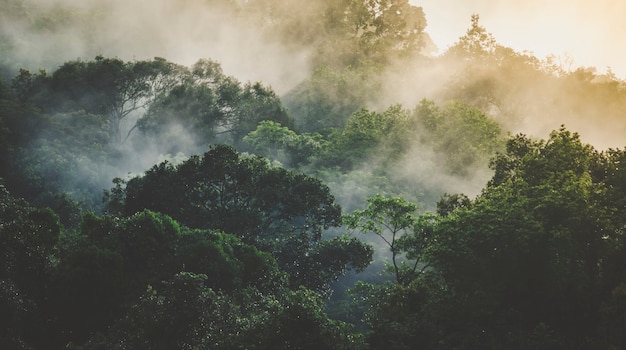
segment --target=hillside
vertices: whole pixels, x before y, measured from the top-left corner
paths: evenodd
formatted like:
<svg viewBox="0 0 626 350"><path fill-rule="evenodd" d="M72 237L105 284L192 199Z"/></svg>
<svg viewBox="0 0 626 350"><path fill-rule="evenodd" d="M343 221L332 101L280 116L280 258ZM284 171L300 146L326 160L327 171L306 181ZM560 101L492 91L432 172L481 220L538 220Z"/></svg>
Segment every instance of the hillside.
<svg viewBox="0 0 626 350"><path fill-rule="evenodd" d="M625 347L625 274L626 160L626 83L610 72L600 74L592 67L573 70L554 56L545 60L501 45L474 14L454 45L435 57L424 11L406 0L362 1L211 0L107 2L0 0L0 113L0 342L10 349L403 349L419 347L427 349L616 349Z"/></svg>

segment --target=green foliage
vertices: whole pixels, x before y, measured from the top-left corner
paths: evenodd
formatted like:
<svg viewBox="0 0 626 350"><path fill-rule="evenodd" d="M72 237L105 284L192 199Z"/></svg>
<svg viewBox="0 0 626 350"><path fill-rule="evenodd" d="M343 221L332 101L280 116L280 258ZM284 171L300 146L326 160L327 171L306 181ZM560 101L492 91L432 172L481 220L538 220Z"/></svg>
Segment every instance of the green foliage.
<svg viewBox="0 0 626 350"><path fill-rule="evenodd" d="M370 348L411 348L418 343L429 349L524 348L568 348L585 349L622 347L624 339L620 336L623 326L619 315L623 310L623 280L624 246L622 201L613 196L623 192L623 186L618 184L624 151L614 150L599 152L581 142L578 135L561 128L544 141L535 141L519 134L508 141L506 153L498 155L492 164L496 170L493 179L478 198L472 201L463 195L444 195L438 205L438 216L427 214L417 217L410 214L414 208L380 196L377 201L370 199L368 208L346 217L346 225L382 235L393 250L406 253L406 259L421 258L427 265L425 270L402 283L383 285L359 283L350 293L369 328L367 338ZM388 213L384 208L395 208Z"/></svg>
<svg viewBox="0 0 626 350"><path fill-rule="evenodd" d="M356 168L364 162L372 160L380 161L384 165L399 160L405 151L409 140L409 112L402 109L401 105L393 105L382 113L375 112L362 109L352 114L341 132L333 136L330 145L317 161L316 165L322 167L338 166L345 170L351 170Z"/></svg>
<svg viewBox="0 0 626 350"><path fill-rule="evenodd" d="M218 290L232 291L245 286L254 286L262 290L270 291L275 289L282 281L276 262L270 254L263 253L254 247L243 243L234 236L215 232L206 232L202 230L188 230L188 232L183 231L177 245L175 255L178 267L187 271L207 275L206 285Z"/></svg>
<svg viewBox="0 0 626 350"><path fill-rule="evenodd" d="M189 348L238 349L356 349L363 344L359 337L351 334L348 325L328 319L323 313L321 300L316 294L303 288L295 291L285 290L279 294L264 294L252 288L244 289L231 295L205 287L206 275L189 273L180 273L170 279L154 286L149 286L139 301L107 332L94 338L82 348L95 349L106 347L117 349L134 349L138 347L146 347L154 349Z"/></svg>
<svg viewBox="0 0 626 350"><path fill-rule="evenodd" d="M341 69L322 66L317 68L312 72L310 77L289 92L284 99L285 105L290 111L294 119L297 129L306 132L318 132L325 133L331 129L342 129L350 115L358 110L369 101L375 100L378 84L376 80L375 71L366 67L360 68L348 67Z"/></svg>
<svg viewBox="0 0 626 350"><path fill-rule="evenodd" d="M317 180L308 176L294 173L281 168L271 167L264 158L241 155L231 147L223 145L213 147L201 157L195 156L175 167L164 162L154 167L143 176L132 179L126 184L124 214L129 215L144 208L170 214L175 218L192 227L203 228L219 228L238 235L250 241L263 241L263 235L291 231L305 234L312 239L319 239L322 228L338 225L340 208L336 205L327 188ZM236 217L240 219L230 220Z"/></svg>
<svg viewBox="0 0 626 350"><path fill-rule="evenodd" d="M374 148L378 148L390 140L389 135L400 136L393 132L400 130L406 123L408 118L405 112L401 110L401 106L392 106L382 114L361 110L351 115L343 131L342 136L338 142L340 150L344 153L351 151L363 152L359 154L348 155L348 159L362 160L371 153Z"/></svg>
<svg viewBox="0 0 626 350"><path fill-rule="evenodd" d="M381 284L358 283L350 292L354 307L364 309L364 321L370 326L370 331L365 334L370 349L413 349L416 344L427 349L446 349L447 343L445 329L442 324L455 321L447 319L445 304L448 300L446 287L438 277L426 273L406 286L391 283Z"/></svg>
<svg viewBox="0 0 626 350"><path fill-rule="evenodd" d="M274 121L285 125L288 127L292 126L293 122L290 116L288 115L279 98L270 88L264 86L258 82L257 83L245 85L237 98L236 112L237 114L234 121L231 130L235 144L240 143L244 136L255 129L260 121L267 120Z"/></svg>
<svg viewBox="0 0 626 350"><path fill-rule="evenodd" d="M48 88L53 92L54 100L49 102L57 111L73 111L77 109L83 109L88 112L104 116L108 119L113 141L119 143L124 140L120 124L132 114L145 108L160 95L170 90L178 81L182 68L161 58L156 58L150 61L143 61L125 62L119 59L112 59L99 56L95 60L86 62L78 61L67 62L52 74Z"/></svg>
<svg viewBox="0 0 626 350"><path fill-rule="evenodd" d="M181 226L169 217L146 210L126 218L104 217L88 214L84 217L79 234L66 240L61 248L56 266L50 273L50 286L46 291L46 311L55 316L49 326L49 342L60 345L68 343L81 344L119 323L124 324L126 314L139 318L160 318L136 303L143 298L144 292L169 281L176 276L204 276L199 280L201 289L226 295L238 290L252 289L259 293L279 293L285 284L285 279L271 256L243 243L234 236L207 230L192 230ZM203 306L195 304L201 300L187 299L182 288L186 283L173 285L171 307L160 316L179 320L175 328L168 322L169 333L162 329L163 334L178 335L177 341L182 341L181 336L195 331L213 332L195 336L200 338L217 336L219 329L194 330L196 319L190 319L186 313ZM142 330L153 327L147 319L135 326ZM147 335L138 331L134 336Z"/></svg>
<svg viewBox="0 0 626 350"><path fill-rule="evenodd" d="M374 250L372 246L365 244L356 238L343 235L336 237L321 241L306 253L304 259L299 256L300 252L292 252L288 255L280 254L283 259L291 258L295 261L304 260L296 270L295 268L296 279L302 281L302 284L314 290L330 295L329 283L336 281L350 270L353 270L358 273L366 269L372 261Z"/></svg>
<svg viewBox="0 0 626 350"><path fill-rule="evenodd" d="M31 101L36 103L45 101L48 97L45 96L46 92L46 85L49 79L46 71L42 69L36 74L31 73L29 70L22 68L12 80L11 87L17 99L22 102L26 102Z"/></svg>
<svg viewBox="0 0 626 350"><path fill-rule="evenodd" d="M149 111L140 118L137 125L142 132L149 134L165 135L171 127L181 126L188 133L198 138L198 143L204 145L224 139L224 135L229 135L228 141L239 146L245 135L254 130L260 121L269 120L291 126L292 120L282 105L279 97L269 88L259 83L248 83L243 85L234 78L224 74L219 63L209 60L200 60L187 70L183 69L177 71L176 80L168 91L163 91L149 107Z"/></svg>
<svg viewBox="0 0 626 350"><path fill-rule="evenodd" d="M154 283L177 272L179 267L175 265L173 257L174 246L179 230L178 225L168 218L146 211L124 220L109 218L100 218L92 214L86 214L81 225L80 233L64 251L53 276L54 282L51 292L53 313L58 317L56 325L56 338L61 343L70 340L83 342L95 331L102 330L124 311L130 302L137 298L146 284Z"/></svg>
<svg viewBox="0 0 626 350"><path fill-rule="evenodd" d="M453 174L466 175L469 170L480 164L487 164L488 160L503 147L502 131L499 125L488 117L480 110L459 102L451 102L440 108L434 102L423 99L413 112L413 118L416 128L424 130L421 143L432 144L436 152L442 155L445 166L449 172Z"/></svg>
<svg viewBox="0 0 626 350"><path fill-rule="evenodd" d="M251 132L243 138L243 141L251 145L253 149L256 153L278 161L288 166L300 166L305 165L311 162L312 158L322 152L328 144L319 133L311 134L298 134L286 127L281 126L281 124L276 122L267 120L260 122L256 130Z"/></svg>
<svg viewBox="0 0 626 350"><path fill-rule="evenodd" d="M455 294L455 300L463 300L464 310L474 310L467 321L485 330L485 338L477 344L506 347L512 330L525 342L532 342L535 337L540 337L539 343L547 344L547 336L562 346L581 348L596 348L600 342L598 324L602 318L601 303L609 291L620 283L608 273L607 257L614 256L615 246L610 243L613 239L621 240L621 229L615 230L611 213L615 210L603 200L607 193L613 191L604 182L602 166L608 159L588 145L583 144L577 135L562 128L552 133L547 141L532 141L522 136L511 138L505 153L494 160L495 177L478 199L449 213L438 224L435 231L436 243L430 251L433 265L442 275ZM472 337L469 333L458 338Z"/></svg>
<svg viewBox="0 0 626 350"><path fill-rule="evenodd" d="M2 184L0 184L0 315L0 341L7 346L13 346L17 348L28 348L28 344L34 335L45 332L47 320L45 316L46 306L47 289L50 283L50 272L54 267L56 247L60 237L60 225L57 217L50 209L35 209L22 200L12 196Z"/></svg>
<svg viewBox="0 0 626 350"><path fill-rule="evenodd" d="M378 195L367 199L368 205L366 209L360 210L355 210L352 214L344 215L343 222L350 229L357 229L364 233L373 233L380 237L390 249L394 276L397 284L406 286L424 271L427 266L420 266L424 252L431 242L432 238L432 221L429 216L417 217L417 204L408 202L400 197L389 198ZM404 253L406 260L401 260Z"/></svg>
<svg viewBox="0 0 626 350"><path fill-rule="evenodd" d="M267 342L292 344L291 334L302 326L315 326L303 344L307 344L313 339L328 339L333 348L344 349L353 341L346 325L329 320L322 312L320 298L314 293L304 289L294 292L285 289L285 279L271 256L243 243L234 236L212 231L186 229L165 215L144 211L127 218L99 217L90 213L85 216L77 234L65 233L61 236L57 217L49 210L34 209L21 200L14 198L1 186L0 238L3 258L0 262L0 307L3 313L1 338L4 345L16 348L84 348L100 347L133 348L152 340L157 348L193 343L203 347L220 343L223 349L238 343L242 349L261 345L265 334L275 334ZM297 323L300 318L309 320L306 325ZM259 348L272 348L269 343ZM297 308L292 317L287 314ZM259 334L259 329L271 332Z"/></svg>
<svg viewBox="0 0 626 350"><path fill-rule="evenodd" d="M328 188L317 179L276 167L271 167L265 158L240 155L231 146L219 145L213 147L201 157L195 156L176 166L162 163L152 168L144 176L130 179L123 190L120 186L109 192L110 204L109 209L121 208L121 214L128 215L147 209L167 214L184 224L194 228L216 229L237 235L242 240L274 255L282 269L290 274L294 286L303 285L313 288L326 287L328 282L345 270L336 267L330 262L311 259L322 240L322 229L340 225L340 210ZM363 268L363 260L371 259L371 252L366 246L359 246L355 243L344 247L354 252L345 252L354 262L346 261L345 264L353 263L356 268ZM365 254L363 259L358 254Z"/></svg>
<svg viewBox="0 0 626 350"><path fill-rule="evenodd" d="M471 202L469 198L465 195L461 194L451 194L445 193L437 203L437 214L440 216L447 216L455 210L462 208L467 208L471 206Z"/></svg>
<svg viewBox="0 0 626 350"><path fill-rule="evenodd" d="M42 118L39 125L42 129L37 137L13 150L10 163L13 168L10 177L12 185L16 182L18 186L29 189L29 193L24 193L30 199L42 206L53 206L55 201L55 193L65 193L69 198L81 202L84 207L92 209L99 209L101 192L100 185L108 180L103 177L102 170L116 155L107 148L108 141L107 123L104 118L82 112L75 112L67 114L58 114Z"/></svg>

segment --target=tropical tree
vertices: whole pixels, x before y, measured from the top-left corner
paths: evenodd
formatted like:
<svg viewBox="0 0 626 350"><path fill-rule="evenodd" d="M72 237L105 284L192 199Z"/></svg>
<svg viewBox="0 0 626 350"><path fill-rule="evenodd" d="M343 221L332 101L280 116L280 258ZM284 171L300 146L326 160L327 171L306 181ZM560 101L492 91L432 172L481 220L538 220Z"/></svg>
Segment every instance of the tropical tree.
<svg viewBox="0 0 626 350"><path fill-rule="evenodd" d="M259 123L258 127L243 138L243 141L249 144L256 153L279 161L287 166L294 166L305 165L310 162L312 158L321 153L328 143L319 133L310 134L306 133L298 134L294 131L274 121L267 120Z"/></svg>
<svg viewBox="0 0 626 350"><path fill-rule="evenodd" d="M555 343L580 349L599 347L599 324L605 274L607 256L616 256L611 241L621 240L622 233L614 228L610 214L614 209L601 199L609 190L604 185L603 155L581 142L578 135L563 128L552 133L547 141L533 141L522 135L509 139L507 151L494 159L495 175L483 193L469 205L461 205L441 219L436 226L434 244L430 249L430 260L454 295L451 301L470 327L454 341L468 341L462 348L472 348L485 346L508 347L513 338L530 345ZM609 289L620 283L613 281ZM574 312L571 305L579 305Z"/></svg>
<svg viewBox="0 0 626 350"><path fill-rule="evenodd" d="M282 269L290 274L294 286L303 285L313 288L326 288L328 282L342 273L344 269L329 261L320 260L327 254L328 245L347 249L341 267L350 265L358 270L367 266L372 253L371 248L357 241L345 245L342 240L325 242L322 238L322 231L327 228L339 226L341 221L341 209L334 201L329 189L318 180L303 174L297 174L280 167L272 167L265 158L241 155L230 146L218 145L213 147L201 157L197 155L176 166L165 162L155 166L142 176L129 180L122 189L122 183L107 194L108 208L112 210L119 209L122 215L131 215L145 208L167 214L191 228L217 229L234 234L244 241L274 255Z"/></svg>
<svg viewBox="0 0 626 350"><path fill-rule="evenodd" d="M245 288L230 294L206 287L207 275L191 273L179 273L170 279L148 287L138 302L128 309L128 313L104 333L92 338L82 349L97 349L114 344L116 349L132 349L146 346L157 349L180 348L245 349L332 349L343 350L360 348L363 344L362 338L351 332L350 325L329 319L324 313L322 300L315 292L302 288L295 290L283 289L274 293L263 293L253 288Z"/></svg>
<svg viewBox="0 0 626 350"><path fill-rule="evenodd" d="M405 286L409 284L428 267L422 259L426 249L431 242L433 233L431 216L417 216L417 204L408 202L402 198L398 197L391 198L378 195L367 199L368 205L366 209L355 211L351 214L344 215L343 220L345 225L350 229L357 229L365 233L373 233L382 239L391 252L392 270L397 284ZM405 259L401 259L403 255Z"/></svg>
<svg viewBox="0 0 626 350"><path fill-rule="evenodd" d="M46 291L46 313L51 321L48 325L48 345L82 344L100 334L119 322L123 323L125 315L130 314L145 321L137 328L144 329L151 327L150 319L159 319L159 315L143 314L150 311L137 306L146 293L150 299L153 291L166 289L165 285L179 276L202 275L202 289L215 294L229 295L235 291L251 289L250 293L275 294L286 285L285 274L279 270L274 257L242 242L234 236L211 230L189 229L165 215L144 210L129 217L99 217L93 214L86 214L78 232L66 235L58 248L57 262L49 277L51 281ZM191 304L185 308L176 303L178 310L168 309L167 317L173 317L181 322L175 327L169 326L172 334L184 335L194 331L195 325L187 313L203 306ZM155 334L136 333L139 342L147 341L146 337ZM181 298L186 298L182 289L172 289L172 293L179 290ZM183 341L172 335L172 341ZM193 304L199 300L186 300ZM202 338L208 334L197 335Z"/></svg>
<svg viewBox="0 0 626 350"><path fill-rule="evenodd" d="M70 61L65 63L50 76L48 86L51 97L45 103L56 110L62 112L70 112L83 109L91 113L108 117L111 132L111 136L115 142L120 143L126 139L132 130L132 126L128 128L127 135L123 138L121 127L123 121L127 120L134 113L142 111L159 95L171 89L180 77L181 67L160 58L144 61L133 61L125 62L120 59L98 56L92 61Z"/></svg>
<svg viewBox="0 0 626 350"><path fill-rule="evenodd" d="M27 348L32 345L42 345L43 339L37 339L38 335L47 334L49 322L47 316L47 292L51 282L51 272L54 268L56 248L61 236L61 228L58 217L49 209L36 209L23 200L16 198L0 182L0 311L3 315L0 319L0 339L5 346L13 348Z"/></svg>
<svg viewBox="0 0 626 350"><path fill-rule="evenodd" d="M197 62L187 70L181 73L181 78L167 93L161 94L138 121L137 126L143 133L160 137L170 130L182 127L188 134L197 138L196 143L204 146L219 141L226 141L232 144L241 145L243 137L256 128L260 121L269 120L283 124L288 127L292 125L292 120L274 91L258 82L242 84L233 77L225 75L219 63L204 59Z"/></svg>

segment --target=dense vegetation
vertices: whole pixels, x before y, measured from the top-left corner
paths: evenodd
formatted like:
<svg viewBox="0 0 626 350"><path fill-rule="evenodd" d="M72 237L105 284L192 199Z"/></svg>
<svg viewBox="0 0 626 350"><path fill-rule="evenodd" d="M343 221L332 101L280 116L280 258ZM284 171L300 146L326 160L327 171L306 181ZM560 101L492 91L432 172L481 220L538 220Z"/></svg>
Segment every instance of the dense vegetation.
<svg viewBox="0 0 626 350"><path fill-rule="evenodd" d="M71 58L52 71L18 68L13 50L21 47L20 39L4 28L0 42L0 338L6 349L618 349L626 347L626 148L603 148L588 143L568 127L585 125L585 121L610 124L612 135L623 136L626 83L611 74L597 74L591 69L574 70L502 47L473 16L467 33L441 56L430 57L425 13L405 0L289 2L261 1L205 1L202 10L216 9L257 26L261 34L293 50L307 50L311 70L305 79L281 96L262 82L243 82L224 73L221 63L205 57L189 67L162 58L125 60L117 57ZM1 0L4 16L34 31L55 33L88 17L97 23L104 9L75 11L60 6L48 14L27 1ZM547 116L566 124L539 138L516 132ZM438 86L407 104L402 91L428 83ZM443 69L448 73L440 81L419 83L421 75Z"/></svg>

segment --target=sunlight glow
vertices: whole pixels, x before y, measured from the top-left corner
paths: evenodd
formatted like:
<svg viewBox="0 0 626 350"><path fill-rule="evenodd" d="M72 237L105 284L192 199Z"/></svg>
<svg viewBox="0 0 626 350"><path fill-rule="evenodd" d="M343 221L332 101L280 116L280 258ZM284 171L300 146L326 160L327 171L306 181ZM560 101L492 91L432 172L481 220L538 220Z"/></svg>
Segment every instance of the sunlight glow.
<svg viewBox="0 0 626 350"><path fill-rule="evenodd" d="M626 51L625 47L626 23L623 19L623 15L626 11L626 2L621 0L598 0L594 1L578 0L556 0L547 2L540 0L510 1L496 0L477 0L473 1L455 0L411 0L411 4L423 7L428 21L427 31L441 52L454 43L469 27L471 14L479 13L481 25L494 35L498 43L512 48L519 52L528 51L541 59L551 54L559 56L570 56L574 61L574 67L596 67L599 72L605 72L608 66L620 78L626 78Z"/></svg>

